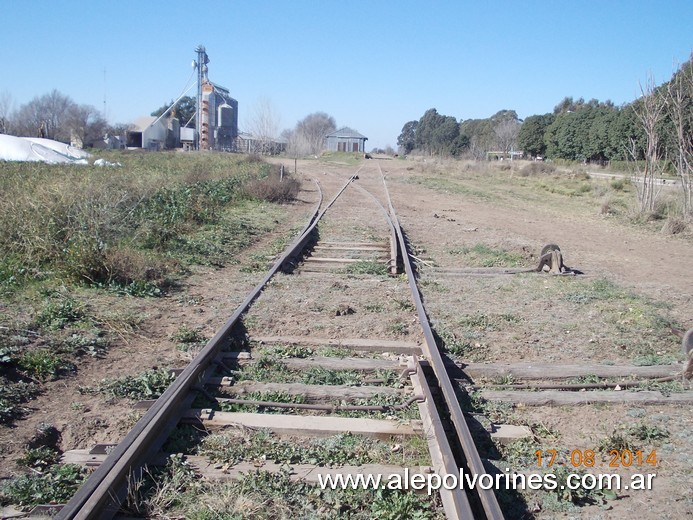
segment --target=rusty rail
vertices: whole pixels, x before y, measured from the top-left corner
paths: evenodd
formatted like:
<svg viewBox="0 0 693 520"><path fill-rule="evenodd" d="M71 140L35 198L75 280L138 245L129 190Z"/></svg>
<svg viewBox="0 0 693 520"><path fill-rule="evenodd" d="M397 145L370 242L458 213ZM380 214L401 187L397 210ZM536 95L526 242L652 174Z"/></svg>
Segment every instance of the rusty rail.
<svg viewBox="0 0 693 520"><path fill-rule="evenodd" d="M451 381L433 334L416 282L414 270L406 240L391 202L384 175L380 172L388 201L388 205L397 233L404 267L425 339L425 343L422 349L426 357L430 360L430 364L438 381L460 444L469 469L472 473L480 475L486 473L483 463L477 450L460 406ZM487 519L500 520L504 518L496 497L492 489L485 490L478 487L477 492Z"/></svg>
<svg viewBox="0 0 693 520"><path fill-rule="evenodd" d="M138 475L141 470L141 465L158 451L168 435L178 421L180 408L190 397L190 392L204 377L234 326L249 306L260 294L264 287L291 257L302 250L326 209L319 213L323 200L322 190L316 180L319 193L319 200L300 236L290 245L261 281L239 306L230 318L187 367L182 371L171 385L144 415L56 516L57 519L102 519L115 517L118 506L125 494L128 477L132 474ZM327 206L331 205L353 180L352 176Z"/></svg>
<svg viewBox="0 0 693 520"><path fill-rule="evenodd" d="M294 263L310 240L319 221L344 191L357 177L361 166L322 210L322 191L317 183L320 199L307 224L299 236L274 264L262 280L244 300L225 324L163 394L148 410L124 439L109 455L58 514L57 519L106 519L115 516L126 492L129 478L141 476L143 464L154 457L180 419L180 409L190 406L195 390L213 368L215 360L237 322L278 270ZM387 200L388 210L369 191L357 186L375 200L383 211L390 227L392 256L390 268L395 267L400 250L426 342L424 350L438 380L470 470L476 473L483 473L483 466L470 435L430 328L416 284L405 238L397 219L382 172L378 163ZM416 396L405 403L388 409L401 408L418 403L428 431L432 459L439 472L456 473L458 467L423 373L417 363L411 375L417 387ZM440 491L447 518L474 518L466 493L461 489ZM487 518L495 520L503 518L492 491L485 493L479 489L478 494ZM269 402L256 402L263 406L298 406ZM382 407L364 407L370 409Z"/></svg>

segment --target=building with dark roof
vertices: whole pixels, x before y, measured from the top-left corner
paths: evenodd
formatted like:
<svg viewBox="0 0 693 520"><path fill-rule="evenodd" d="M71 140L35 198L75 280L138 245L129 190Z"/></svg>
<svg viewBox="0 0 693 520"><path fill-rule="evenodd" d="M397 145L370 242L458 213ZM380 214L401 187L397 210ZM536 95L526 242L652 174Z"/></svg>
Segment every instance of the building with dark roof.
<svg viewBox="0 0 693 520"><path fill-rule="evenodd" d="M325 136L325 148L330 151L356 152L365 153L365 142L369 139L356 131L348 127L344 127Z"/></svg>

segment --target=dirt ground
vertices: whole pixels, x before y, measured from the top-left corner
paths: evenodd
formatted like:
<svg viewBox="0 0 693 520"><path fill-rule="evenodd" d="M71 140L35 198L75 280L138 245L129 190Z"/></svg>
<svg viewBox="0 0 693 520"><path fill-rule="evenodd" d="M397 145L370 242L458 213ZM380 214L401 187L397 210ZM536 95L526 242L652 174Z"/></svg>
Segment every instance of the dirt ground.
<svg viewBox="0 0 693 520"><path fill-rule="evenodd" d="M506 363L510 362L630 364L646 353L674 363L681 363L680 340L657 321L672 323L685 330L693 326L693 277L689 271L693 257L693 242L689 238L667 236L601 216L598 209L555 194L523 192L514 187L485 190L480 176L459 174L437 185L443 166L432 169L397 161L383 162L394 204L403 226L422 260L421 288L427 310L435 329L444 336L467 344L463 361ZM619 499L575 510L542 507L541 501L530 495L525 497L536 518L689 518L693 513L692 483L693 417L689 404L682 406L659 406L645 407L614 405L567 407L524 407L513 409L508 422L545 427L555 435L540 439L542 450L551 447L565 451L594 449L602 440L637 424L665 429L670 437L660 443L641 442L640 447L658 451L657 479L653 491L622 492ZM534 266L543 244L560 244L566 264L585 273L577 277L548 277L534 273L494 277L452 277L430 266L447 269L469 267L459 251L480 244L516 253L527 266ZM604 280L614 285L618 293L584 305L579 298ZM421 189L421 182L411 182L416 177L431 179L439 189ZM655 471L645 465L617 471L622 474Z"/></svg>
<svg viewBox="0 0 693 520"><path fill-rule="evenodd" d="M650 314L658 313L684 329L693 327L693 240L646 231L602 216L553 194L522 198L512 191L493 191L490 198L478 195L480 178L459 176L452 179L461 190L432 189L415 180L445 177L439 164L433 172L421 161L389 159L378 161L387 178L394 206L404 229L419 253L424 301L435 329L453 339L468 342L466 353L472 360L491 362L530 361L560 363L625 363L650 350L674 363L682 363L676 338L653 332ZM135 374L152 367L183 367L191 355L177 350L171 335L184 324L211 338L264 273L240 271L250 257L303 223L318 198L312 179L318 180L330 198L332 190L360 166L315 160L298 162L299 176L306 180L299 202L285 206L285 217L275 231L247 250L237 263L221 269L198 267L179 289L160 299L129 299L123 304L143 319L138 329L116 341L105 359L84 362L73 377L48 384L48 391L31 402L32 413L11 428L0 427L0 478L16 473L15 460L41 424L53 424L61 433L61 450L85 448L99 442L117 442L139 417L122 401L105 401L102 397L78 391L106 377ZM620 427L637 422L665 427L670 436L658 448L660 463L654 489L578 510L535 510L535 518L690 518L693 514L692 496L693 428L691 406L626 407L612 406L522 408L513 411L513 418L523 424L542 424L556 433L556 441L542 440L547 448L588 449ZM323 337L374 337L420 341L414 310L407 306L407 285L399 280L346 282L336 287L332 278L307 273L303 276L279 276L249 313L248 325L254 334L312 335ZM580 280L529 274L503 277L448 277L435 269L465 267L465 256L455 252L478 243L518 253L530 267L545 243L559 243L567 264L585 273ZM388 230L381 224L362 223L362 197L345 196L339 222L327 220L320 234L335 239L387 241ZM334 309L357 293L365 293L385 285L389 303L382 306L395 313L384 320L379 312L358 308L353 315L335 317ZM594 282L605 279L637 296L616 296L604 306L576 304L577 295L588 294ZM286 283L297 287L296 301L282 302L282 311L269 310L264 302ZM358 182L368 189L381 194L375 161L366 161ZM291 318L291 310L312 310L317 320L310 326ZM480 315L491 322L475 329L468 318ZM492 322L500 316L512 316L505 321Z"/></svg>

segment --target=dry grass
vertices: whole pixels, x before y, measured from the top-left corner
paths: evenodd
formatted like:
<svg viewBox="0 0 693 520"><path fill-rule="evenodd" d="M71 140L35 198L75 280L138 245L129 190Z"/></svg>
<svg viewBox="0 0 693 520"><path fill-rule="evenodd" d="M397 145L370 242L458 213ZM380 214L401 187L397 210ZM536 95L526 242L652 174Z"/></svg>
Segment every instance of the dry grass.
<svg viewBox="0 0 693 520"><path fill-rule="evenodd" d="M245 194L251 198L261 199L269 202L284 203L294 200L300 188L300 184L296 179L286 176L282 179L277 175L272 175L262 179L253 180L244 187Z"/></svg>
<svg viewBox="0 0 693 520"><path fill-rule="evenodd" d="M25 272L59 271L68 278L92 283L129 282L136 279L149 281L161 278L171 266L167 267L153 255L143 254L141 248L165 251L167 242L195 228L219 220L221 208L243 195L239 187L250 179L267 174L269 165L228 154L122 154L108 157L124 164L116 169L87 166L3 163L0 178L0 228L4 230L0 238L0 281Z"/></svg>

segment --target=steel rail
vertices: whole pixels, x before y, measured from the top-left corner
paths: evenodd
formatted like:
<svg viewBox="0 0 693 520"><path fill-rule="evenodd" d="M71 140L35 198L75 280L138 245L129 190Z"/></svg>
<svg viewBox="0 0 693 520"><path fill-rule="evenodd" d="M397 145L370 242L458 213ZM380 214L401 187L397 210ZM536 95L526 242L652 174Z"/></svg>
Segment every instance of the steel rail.
<svg viewBox="0 0 693 520"><path fill-rule="evenodd" d="M275 263L263 279L238 307L232 316L191 363L178 376L174 382L150 408L125 438L106 459L57 515L57 519L74 519L111 518L117 514L119 506L125 495L130 476L139 477L143 465L155 455L180 418L180 408L190 404L195 387L204 379L232 329L250 305L260 294L274 274L302 252L323 215L356 178L363 166L361 166L322 210L322 191L317 183L320 199L308 223L299 236ZM389 223L391 232L405 252L405 243L391 203L384 178L383 182L390 210L389 214L375 196L360 186L358 188L369 194L381 207ZM443 465L445 471L452 473L457 467L451 452L447 437L439 431L435 436L445 454ZM459 514L470 510L466 495L459 489L454 500L456 512L448 514L448 518L472 518L467 514ZM440 423L435 406L431 406L436 422ZM422 396L417 396L400 407L406 407ZM415 282L410 268L407 273L411 284Z"/></svg>
<svg viewBox="0 0 693 520"><path fill-rule="evenodd" d="M459 469L433 399L431 394L431 390L421 368L421 362L417 361L412 365L408 365L408 371L417 394L423 394L426 398L420 405L420 410L426 433L432 462L439 475L459 475ZM461 486L455 489L441 489L440 493L446 517L451 520L475 520L468 497ZM384 212L392 233L404 258L405 244L399 239L402 235L390 198L379 163L377 163L379 172L381 176L389 211L384 206L373 194L358 184L353 184L372 197ZM409 284L416 286L413 272L410 268L407 272ZM424 319L419 315L421 323L428 323L424 312ZM415 301L421 302L417 292L413 296ZM394 246L392 250L397 252L398 248ZM449 381L445 371L445 378ZM435 376L440 377L437 372Z"/></svg>
<svg viewBox="0 0 693 520"><path fill-rule="evenodd" d="M397 274L398 261L399 253L397 236L395 226L389 212L377 198L376 196L357 183L353 183L353 186L357 188L372 198L383 213L387 221L390 232L390 259L389 266L390 274L395 275Z"/></svg>
<svg viewBox="0 0 693 520"><path fill-rule="evenodd" d="M441 474L449 474L458 475L457 464L437 409L429 386L424 374L420 360L412 357L407 364L416 370L411 377L412 384L416 393L422 393L425 398L424 402L419 403L422 424L428 444L433 466L442 478ZM474 519L474 515L467 495L462 489L460 485L453 489L442 487L439 493L447 519Z"/></svg>
<svg viewBox="0 0 693 520"><path fill-rule="evenodd" d="M379 168L387 199L390 212L397 231L403 263L417 311L420 323L425 339L425 343L422 349L428 359L438 381L460 443L468 466L471 471L478 475L486 473L483 463L474 442L460 406L455 391L436 342L419 292L412 263L406 241L391 201L385 178L378 162ZM478 495L487 518L491 520L502 520L504 517L494 493L492 489L482 489L477 487L476 491Z"/></svg>
<svg viewBox="0 0 693 520"><path fill-rule="evenodd" d="M142 465L154 455L178 421L180 406L189 399L189 394L202 379L206 371L212 364L232 329L249 306L260 294L264 287L292 256L299 254L308 241L320 218L354 179L355 173L321 212L319 212L323 199L322 190L315 180L319 193L319 200L300 236L289 246L260 282L249 294L223 326L161 396L150 408L55 517L59 520L76 519L111 519L117 514L119 505L125 495L128 477L141 471Z"/></svg>

